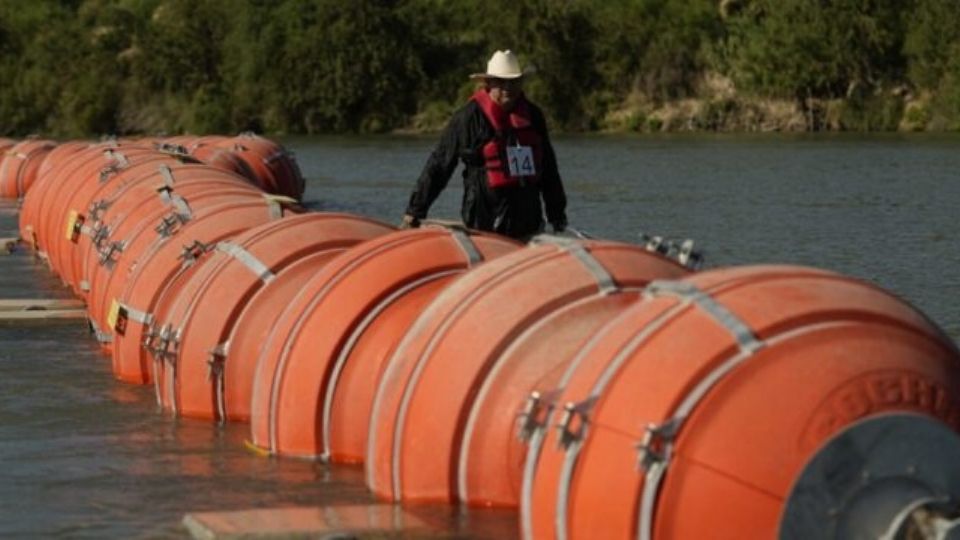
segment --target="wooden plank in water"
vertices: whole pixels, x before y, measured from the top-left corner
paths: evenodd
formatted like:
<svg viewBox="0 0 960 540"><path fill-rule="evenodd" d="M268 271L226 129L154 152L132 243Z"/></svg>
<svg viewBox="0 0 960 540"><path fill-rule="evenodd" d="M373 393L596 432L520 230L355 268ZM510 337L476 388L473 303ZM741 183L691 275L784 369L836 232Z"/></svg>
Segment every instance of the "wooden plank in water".
<svg viewBox="0 0 960 540"><path fill-rule="evenodd" d="M7 311L0 313L0 326L45 326L49 325L69 323L87 319L87 313L85 309L60 309L56 310Z"/></svg>
<svg viewBox="0 0 960 540"><path fill-rule="evenodd" d="M194 539L238 540L259 540L288 538L360 538L369 537L382 538L395 536L425 538L439 533L429 528L426 523L397 506L381 504L314 507L299 507L218 512L202 512L186 514L182 522Z"/></svg>
<svg viewBox="0 0 960 540"><path fill-rule="evenodd" d="M42 311L59 310L82 309L85 307L84 302L78 299L0 299L0 312L15 311Z"/></svg>

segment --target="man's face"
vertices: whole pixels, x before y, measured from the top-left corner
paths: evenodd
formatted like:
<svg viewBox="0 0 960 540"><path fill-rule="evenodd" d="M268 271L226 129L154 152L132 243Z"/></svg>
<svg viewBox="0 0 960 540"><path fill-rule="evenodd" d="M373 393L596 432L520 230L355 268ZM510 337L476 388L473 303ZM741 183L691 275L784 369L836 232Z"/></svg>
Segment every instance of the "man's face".
<svg viewBox="0 0 960 540"><path fill-rule="evenodd" d="M486 80L489 95L492 100L506 110L510 110L513 106L521 90L521 81L519 78L515 79L506 79L490 78Z"/></svg>

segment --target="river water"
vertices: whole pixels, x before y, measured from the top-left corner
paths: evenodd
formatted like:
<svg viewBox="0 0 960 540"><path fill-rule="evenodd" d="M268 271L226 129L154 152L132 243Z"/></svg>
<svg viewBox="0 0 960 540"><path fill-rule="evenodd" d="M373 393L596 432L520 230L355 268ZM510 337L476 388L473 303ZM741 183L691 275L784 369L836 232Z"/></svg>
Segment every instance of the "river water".
<svg viewBox="0 0 960 540"><path fill-rule="evenodd" d="M636 242L641 233L693 239L705 254L707 267L764 263L787 263L817 266L866 279L895 292L925 312L955 340L960 340L960 270L960 242L957 237L960 197L960 137L915 135L745 136L632 136L558 137L555 143L570 203L568 212L571 225L600 237ZM183 537L182 516L192 511L374 502L364 488L361 469L256 457L244 449L245 425L216 428L204 422L171 419L157 410L151 390L114 382L109 365L80 324L28 329L0 328L0 538L59 537ZM435 137L388 137L285 139L309 181L306 199L313 209L359 213L396 223ZM43 265L22 253L0 259L0 298L67 297L67 292ZM515 522L510 512L425 508L412 511L432 525L466 536L503 537L515 534ZM431 217L457 218L462 191L458 172L431 212ZM16 234L15 208L0 205L0 237Z"/></svg>

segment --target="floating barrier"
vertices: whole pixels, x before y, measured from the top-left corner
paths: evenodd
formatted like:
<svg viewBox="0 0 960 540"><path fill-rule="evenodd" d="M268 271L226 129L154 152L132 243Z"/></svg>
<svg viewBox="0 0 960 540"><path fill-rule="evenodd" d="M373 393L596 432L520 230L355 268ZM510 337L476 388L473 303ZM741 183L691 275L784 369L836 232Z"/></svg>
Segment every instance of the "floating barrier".
<svg viewBox="0 0 960 540"><path fill-rule="evenodd" d="M6 154L0 166L0 197L7 198L18 198L23 196L36 180L37 172L44 158L56 145L54 141L34 139L29 139L18 143L6 150Z"/></svg>
<svg viewBox="0 0 960 540"><path fill-rule="evenodd" d="M113 332L109 330L108 317L112 299L119 295L142 256L152 246L165 240L175 242L184 225L201 215L207 215L207 208L214 207L242 198L257 200L265 196L262 192L251 190L248 186L236 184L233 178L225 179L222 183L215 180L216 175L205 169L193 171L197 178L191 179L191 171L180 171L177 191L168 200L156 193L146 195L146 201L129 214L118 219L99 243L97 249L88 251L85 263L85 275L89 290L87 297L91 320L95 329L104 329L100 334L101 341L108 343Z"/></svg>
<svg viewBox="0 0 960 540"><path fill-rule="evenodd" d="M431 298L438 290L427 285L436 280L446 281L479 263L517 249L519 245L509 240L491 235L471 233L459 228L430 227L419 230L398 232L361 244L338 257L309 280L279 318L261 353L253 379L251 443L272 453L315 458L330 453L324 433L330 433L327 425L336 396L339 377L347 365L357 363L367 379L376 379L384 354L362 357L354 356L355 346L371 328L397 301L406 296ZM372 399L372 393L352 392L338 399L346 399L355 413L350 420L361 424L350 427L360 431L365 423L364 413ZM381 332L374 334L380 348L389 349L390 343ZM401 330L409 325L410 319L399 321L391 314Z"/></svg>
<svg viewBox="0 0 960 540"><path fill-rule="evenodd" d="M156 389L161 405L176 414L207 419L221 419L225 417L223 372L232 368L226 361L231 345L229 339L234 325L247 301L262 288L269 287L280 271L298 260L319 252L339 253L356 244L392 231L394 227L372 220L344 214L308 213L257 226L231 240L218 243L201 267L183 283L176 295L166 294L156 309L152 334L156 336L156 348L149 349L153 357ZM286 304L272 306L277 315Z"/></svg>
<svg viewBox="0 0 960 540"><path fill-rule="evenodd" d="M108 190L90 203L84 223L78 234L70 235L75 251L73 274L80 278L78 287L80 296L87 296L89 292L102 290L100 272L109 274L125 255L132 261L153 240L174 235L184 223L192 219L193 211L235 195L263 196L261 191L232 175L200 165L163 163L159 165L152 164L137 178Z"/></svg>
<svg viewBox="0 0 960 540"><path fill-rule="evenodd" d="M553 395L531 435L526 461L522 518L524 537L588 537L699 538L720 535L731 538L776 537L785 506L809 504L787 498L803 467L830 438L861 419L899 412L917 413L947 422L955 431L960 425L956 390L960 385L960 365L956 348L920 313L875 287L831 273L802 267L736 267L706 272L678 281L653 282L645 289L643 299L605 326L568 366L558 385L541 388L541 395ZM906 463L886 463L888 479L911 476ZM913 479L922 483L931 479L918 472Z"/></svg>
<svg viewBox="0 0 960 540"><path fill-rule="evenodd" d="M154 182L154 189L170 189L173 179L172 168L183 163L179 157L154 152L150 150L129 150L125 152L114 152L113 157L117 164L101 171L97 179L82 182L70 196L64 199L64 219L50 231L51 237L47 250L49 264L59 273L62 280L80 294L78 271L79 261L77 243L84 232L84 224L98 220L98 213L103 211L103 200L111 193L132 183ZM217 176L210 171L204 171L205 175L212 178ZM171 171L168 176L164 171Z"/></svg>
<svg viewBox="0 0 960 540"><path fill-rule="evenodd" d="M470 460L461 451L465 437L476 425L493 419L471 415L471 410L483 396L481 390L491 371L505 368L497 360L537 324L566 307L585 299L637 289L655 279L684 276L688 271L680 265L637 246L618 243L545 238L541 243L483 265L447 287L413 324L392 355L376 393L370 421L366 468L368 485L379 497L400 501L460 501L480 503L516 504L516 495L495 500L469 499L467 494L459 492L457 478L460 459ZM516 418L522 402L502 404L496 414ZM507 468L507 478L482 480L488 482L509 481L509 475L520 481L521 462ZM555 368L551 361L527 369L542 369L544 374ZM513 426L507 425L503 434L493 434L493 438L514 436Z"/></svg>
<svg viewBox="0 0 960 540"><path fill-rule="evenodd" d="M260 178L260 185L268 192L292 197L298 200L302 198L305 187L305 182L299 169L291 154L277 143L253 134L244 134L236 137L217 141L213 145L229 149L240 159L244 161L256 177Z"/></svg>
<svg viewBox="0 0 960 540"><path fill-rule="evenodd" d="M426 501L518 508L524 538L784 538L915 537L927 530L960 531L960 351L932 322L900 299L872 285L830 272L797 266L747 266L692 272L701 259L690 243L645 236L641 245L541 236L525 246L498 236L435 223L409 231L350 214L310 213L295 204L304 192L304 179L292 155L272 140L248 135L99 141L0 140L0 196L21 197L20 236L81 298L75 304L10 302L0 307L7 325L63 321L86 315L120 381L154 385L158 403L175 414L214 420L250 422L250 447L265 454L364 464L367 484L379 498L400 502Z"/></svg>
<svg viewBox="0 0 960 540"><path fill-rule="evenodd" d="M322 251L302 258L277 272L269 287L262 287L242 309L227 341L231 344L223 361L224 367L223 410L221 419L239 422L249 422L252 390L258 360L279 317L302 289L303 285L341 253L333 251Z"/></svg>
<svg viewBox="0 0 960 540"><path fill-rule="evenodd" d="M183 225L172 242L163 237L156 241L138 257L135 267L122 284L122 292L115 295L108 292L107 297L110 306L106 322L106 332L113 331L112 350L114 375L121 380L147 384L152 382L152 365L143 344L162 351L171 336L157 334L154 325L154 311L157 303L167 291L182 284L198 268L200 263L218 243L234 237L255 226L280 218L292 211L276 199L236 195L235 200L199 209L190 221Z"/></svg>

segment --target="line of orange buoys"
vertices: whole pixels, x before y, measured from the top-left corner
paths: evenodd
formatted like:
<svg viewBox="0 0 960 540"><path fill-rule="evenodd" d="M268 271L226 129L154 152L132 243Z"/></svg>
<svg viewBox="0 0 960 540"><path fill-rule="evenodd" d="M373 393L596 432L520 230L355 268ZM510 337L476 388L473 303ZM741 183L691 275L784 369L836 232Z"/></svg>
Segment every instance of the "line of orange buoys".
<svg viewBox="0 0 960 540"><path fill-rule="evenodd" d="M749 266L694 271L688 247L667 250L657 240L641 245L543 235L524 245L506 238L439 223L404 231L362 216L307 211L298 205L305 183L293 156L274 141L245 133L235 137L184 137L96 142L0 139L0 196L21 199L20 237L86 303L91 327L120 381L153 385L159 405L173 414L224 422L250 422L250 444L268 454L364 464L368 487L383 499L400 502L429 501L519 508L522 534L528 538L806 538L909 534L934 518L949 529L960 499L960 352L935 324L904 301L874 285L819 269L783 265Z"/></svg>

